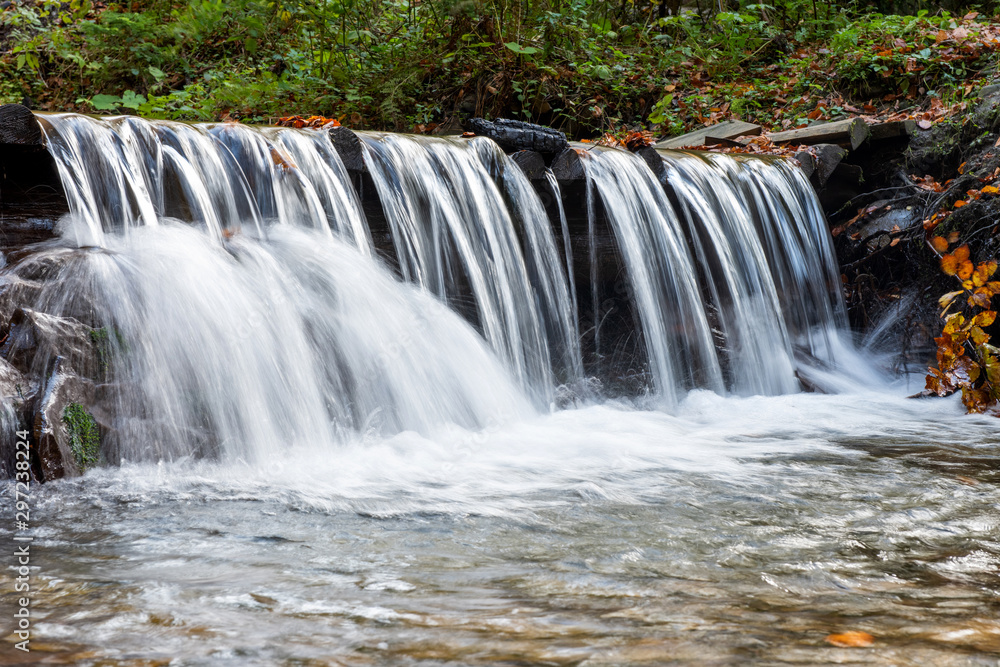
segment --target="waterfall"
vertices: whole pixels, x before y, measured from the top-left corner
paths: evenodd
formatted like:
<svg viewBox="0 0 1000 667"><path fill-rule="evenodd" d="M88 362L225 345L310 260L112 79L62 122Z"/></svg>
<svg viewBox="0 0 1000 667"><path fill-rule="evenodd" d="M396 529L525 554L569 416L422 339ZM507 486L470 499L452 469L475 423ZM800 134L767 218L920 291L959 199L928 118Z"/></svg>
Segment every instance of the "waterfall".
<svg viewBox="0 0 1000 667"><path fill-rule="evenodd" d="M179 457L197 453L267 458L285 441L333 441L346 432L428 432L447 424L477 429L544 410L591 383L581 348L581 319L598 352L618 335L639 336L636 363L644 370L647 388L668 408L696 388L747 395L797 392L796 364L803 355L832 363L846 322L831 241L815 197L803 175L784 160L660 152L667 176L661 182L643 160L622 150L590 151L583 155L586 177L569 196L550 170L534 182L490 140L359 133L370 190L366 198L323 131L253 127L230 123L197 125L123 117L97 119L71 114L40 114L39 120L62 180L71 213L61 224L63 238L3 271L5 299L53 316L75 319L105 334L111 366L99 392L115 458ZM598 280L620 282L622 275L602 275L616 261L624 274L627 332L601 331ZM374 195L390 234L375 233L364 213ZM614 246L596 242L597 229L607 227Z"/></svg>
<svg viewBox="0 0 1000 667"><path fill-rule="evenodd" d="M660 151L666 170L665 184L660 183L639 157L620 151L584 152L588 186L599 190L606 215L618 243L641 326L652 382L668 403L693 386L745 394L784 394L797 389L794 358L797 348L822 361L834 362L833 340L847 324L831 242L821 210L804 175L785 161ZM589 232L593 239L595 211L589 208Z"/></svg>
<svg viewBox="0 0 1000 667"><path fill-rule="evenodd" d="M460 308L462 298L471 297L474 303L473 313L488 341L507 362L522 384L549 398L556 373L562 382L578 380L582 375L577 328L566 277L561 264L550 223L535 191L521 172L492 142L482 139L461 143L440 139L363 134L366 158L388 219L403 276Z"/></svg>

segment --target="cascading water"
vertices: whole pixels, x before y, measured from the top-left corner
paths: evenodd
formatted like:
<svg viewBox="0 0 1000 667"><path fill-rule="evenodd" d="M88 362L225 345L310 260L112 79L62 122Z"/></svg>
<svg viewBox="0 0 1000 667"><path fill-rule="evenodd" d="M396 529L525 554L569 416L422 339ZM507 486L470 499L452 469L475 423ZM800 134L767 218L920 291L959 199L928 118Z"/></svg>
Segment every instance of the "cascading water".
<svg viewBox="0 0 1000 667"><path fill-rule="evenodd" d="M567 280L554 241L551 225L537 196L519 169L490 141L479 139L462 144L442 139L365 134L366 158L388 219L403 276L457 306L468 293L474 301L473 313L486 337L522 382L546 400L551 396L554 376L567 383L582 378L578 336Z"/></svg>
<svg viewBox="0 0 1000 667"><path fill-rule="evenodd" d="M154 459L211 454L227 459L268 460L287 442L334 442L345 432L393 433L410 429L427 433L447 424L476 429L530 414L532 409L508 373L472 328L431 296L399 283L375 260L360 205L338 157L324 134L291 130L256 130L233 124L199 126L121 118L105 122L74 115L54 115L42 119L48 143L65 182L72 215L61 224L64 239L75 239L78 250L62 244L38 252L7 275L8 297L33 284L29 276L41 271L50 275L40 292L30 287L32 307L51 316L72 318L105 333L110 382L102 389L108 459Z"/></svg>
<svg viewBox="0 0 1000 667"><path fill-rule="evenodd" d="M616 150L584 154L589 186L598 190L626 267L645 342L653 383L669 402L691 387L727 388L742 395L788 393L797 389L793 346L825 361L833 361L834 342L847 321L836 280L835 260L821 211L802 174L781 160L739 159L722 155L701 156L665 151L660 153L667 169L666 192L640 158ZM716 346L713 333L722 340Z"/></svg>
<svg viewBox="0 0 1000 667"><path fill-rule="evenodd" d="M996 605L997 430L994 417L964 415L958 400L912 401L907 388L841 378L842 393L767 395L796 389L793 370L806 353L847 366L837 338L843 316L827 232L806 181L784 162L664 153L666 184L631 154L605 153L587 159L589 183L536 181L544 196L563 189L547 221L527 183L489 143L364 136L384 205L399 228L399 266L415 284L402 283L379 259L392 254L363 179L360 199L323 133L63 116L42 117L73 213L61 222L62 238L17 250L0 274L0 315L9 327L0 343L0 453L29 433L35 453L50 444L67 400L80 400L100 425L100 451L112 464L54 483L14 480L1 488L0 537L9 546L0 591L7 617L30 622L31 648L20 663L213 665L464 665L841 664L861 656L867 664L993 664L1000 626L984 611ZM615 285L631 301L598 337L613 350L619 325L635 316L646 348L635 360L668 409L647 409L652 401L579 401L573 410L545 410L554 383L580 376L575 306L589 347L590 311ZM839 648L828 636L849 631L872 642L868 648Z"/></svg>
<svg viewBox="0 0 1000 667"><path fill-rule="evenodd" d="M113 436L120 457L176 457L191 453L224 452L226 456L267 457L281 437L328 442L346 431L428 431L445 422L475 428L529 413L525 391L540 408L551 404L557 384L583 380L570 228L552 172L542 186L556 195L559 220L549 220L535 189L518 167L487 139L448 140L361 133L366 161L390 228L400 274L421 291L394 283L373 257L373 243L358 196L326 133L224 124L190 125L123 117L101 121L69 113L39 117L73 211L63 237L101 250L53 250L35 259L58 267L58 279L34 298L36 309L113 330ZM836 275L821 215L801 175L781 162L664 154L669 173L667 190L637 156L608 150L586 157L588 228L592 236L598 202L611 224L629 278L654 390L665 404L674 405L693 387L749 395L796 391L794 349L829 360L843 307L829 294ZM477 338L441 301L478 325L485 342ZM9 275L8 282L34 270L30 261ZM595 280L595 247L591 240L590 275Z"/></svg>

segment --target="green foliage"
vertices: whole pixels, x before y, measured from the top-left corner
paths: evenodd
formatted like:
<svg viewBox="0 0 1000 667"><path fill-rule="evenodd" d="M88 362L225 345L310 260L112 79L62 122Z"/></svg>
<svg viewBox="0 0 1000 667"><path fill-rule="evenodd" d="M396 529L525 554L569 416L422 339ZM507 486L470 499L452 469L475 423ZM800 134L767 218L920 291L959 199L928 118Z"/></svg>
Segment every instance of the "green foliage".
<svg viewBox="0 0 1000 667"><path fill-rule="evenodd" d="M859 14L868 9L852 2L815 4L814 0L783 0L767 4L734 0L698 0L682 9L678 0L540 0L536 2L501 0L144 0L95 9L88 0L20 0L0 16L0 101L15 101L26 94L42 108L121 113L189 120L233 118L257 122L295 113L320 114L359 127L402 130L428 129L454 115L514 116L559 127L578 136L649 122L673 133L720 113L773 122L802 122L814 106L786 109L782 118L772 118L776 97L789 94L810 97L831 86L848 96L862 96L909 85L933 91L961 80L971 72L968 62L940 58L938 44L928 42L914 52L880 55L894 39L926 40L927 29L946 29L955 19L946 12L907 17ZM827 71L814 70L818 60Z"/></svg>
<svg viewBox="0 0 1000 667"><path fill-rule="evenodd" d="M85 410L83 406L78 403L71 403L64 408L62 420L66 426L70 441L70 448L81 470L85 470L98 464L100 456L100 434L98 425L92 415Z"/></svg>

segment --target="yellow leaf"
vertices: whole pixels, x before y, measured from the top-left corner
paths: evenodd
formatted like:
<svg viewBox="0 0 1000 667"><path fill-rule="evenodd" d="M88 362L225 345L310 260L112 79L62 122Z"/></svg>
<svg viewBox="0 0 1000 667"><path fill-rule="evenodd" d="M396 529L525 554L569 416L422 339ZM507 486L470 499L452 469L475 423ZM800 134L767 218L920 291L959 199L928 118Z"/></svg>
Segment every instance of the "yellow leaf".
<svg viewBox="0 0 1000 667"><path fill-rule="evenodd" d="M976 315L973 319L975 325L984 328L991 326L995 321L997 314L995 310L986 310Z"/></svg>
<svg viewBox="0 0 1000 667"><path fill-rule="evenodd" d="M939 306L943 309L948 307L954 300L959 295L963 294L963 290L958 290L946 294L939 298Z"/></svg>
<svg viewBox="0 0 1000 667"><path fill-rule="evenodd" d="M996 186L990 185L982 187L981 192L984 194L1000 194L1000 190Z"/></svg>
<svg viewBox="0 0 1000 667"><path fill-rule="evenodd" d="M977 347L990 341L990 335L984 332L982 328L975 326L970 330L970 337L972 341Z"/></svg>

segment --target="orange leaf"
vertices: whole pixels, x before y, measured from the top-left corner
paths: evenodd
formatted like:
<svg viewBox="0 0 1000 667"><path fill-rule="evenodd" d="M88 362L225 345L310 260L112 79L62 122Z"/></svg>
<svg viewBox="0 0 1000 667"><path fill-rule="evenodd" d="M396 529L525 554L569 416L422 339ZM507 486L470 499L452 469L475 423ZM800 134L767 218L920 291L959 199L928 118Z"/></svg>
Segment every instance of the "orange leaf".
<svg viewBox="0 0 1000 667"><path fill-rule="evenodd" d="M1000 194L1000 190L996 186L990 185L982 187L981 192L984 194Z"/></svg>
<svg viewBox="0 0 1000 667"><path fill-rule="evenodd" d="M947 240L943 237L939 236L934 236L931 241L933 247L937 252L942 253L947 251L949 244Z"/></svg>
<svg viewBox="0 0 1000 667"><path fill-rule="evenodd" d="M972 275L974 271L974 266L971 261L965 260L959 263L957 274L960 279L964 281L969 279Z"/></svg>
<svg viewBox="0 0 1000 667"><path fill-rule="evenodd" d="M967 244L955 249L954 253L953 253L957 260L961 262L969 260L970 253L969 248Z"/></svg>
<svg viewBox="0 0 1000 667"><path fill-rule="evenodd" d="M991 303L991 296L985 293L977 291L968 298L969 305L974 307L977 306L983 308L988 308Z"/></svg>
<svg viewBox="0 0 1000 667"><path fill-rule="evenodd" d="M963 200L959 200L955 202L954 203L954 208L959 208L964 206L968 203L967 202Z"/></svg>
<svg viewBox="0 0 1000 667"><path fill-rule="evenodd" d="M949 233L948 239L949 243L956 243L959 239L959 233L956 231L952 231L954 232Z"/></svg>
<svg viewBox="0 0 1000 667"><path fill-rule="evenodd" d="M959 262L955 256L951 254L946 254L940 258L940 265L943 272L948 275L954 275L957 273L959 266Z"/></svg>
<svg viewBox="0 0 1000 667"><path fill-rule="evenodd" d="M868 647L874 644L874 637L867 633L859 631L849 631L838 634L832 634L826 637L826 641L834 646L845 647Z"/></svg>

